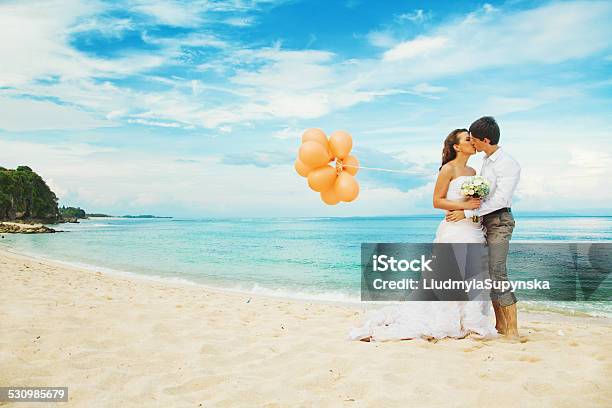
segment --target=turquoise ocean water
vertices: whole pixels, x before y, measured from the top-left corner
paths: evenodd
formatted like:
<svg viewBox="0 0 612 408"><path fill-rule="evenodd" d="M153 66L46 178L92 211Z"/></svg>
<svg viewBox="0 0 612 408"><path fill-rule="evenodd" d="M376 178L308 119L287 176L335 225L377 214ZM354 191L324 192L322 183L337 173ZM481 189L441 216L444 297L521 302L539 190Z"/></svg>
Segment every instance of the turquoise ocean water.
<svg viewBox="0 0 612 408"><path fill-rule="evenodd" d="M256 293L311 299L339 301L355 301L359 300L360 276L360 243L365 242L431 242L441 217L427 216L404 217L231 219L140 219L100 218L84 220L79 224L62 224L57 227L66 233L29 235L7 234L0 241L2 247L22 253L100 270L135 273L163 279L183 280L210 286ZM612 217L518 217L513 242L549 242L612 242ZM611 302L535 302L529 307L608 316L612 316Z"/></svg>

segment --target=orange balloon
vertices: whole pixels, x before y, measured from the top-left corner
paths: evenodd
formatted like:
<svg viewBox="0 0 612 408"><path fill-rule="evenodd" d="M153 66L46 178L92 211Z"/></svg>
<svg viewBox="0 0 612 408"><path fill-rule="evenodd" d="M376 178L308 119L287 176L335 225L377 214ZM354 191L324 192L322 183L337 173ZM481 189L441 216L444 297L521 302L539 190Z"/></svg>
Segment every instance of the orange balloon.
<svg viewBox="0 0 612 408"><path fill-rule="evenodd" d="M313 168L321 167L329 162L329 157L326 148L321 144L317 142L313 141L307 141L302 144L299 150L298 159L307 166Z"/></svg>
<svg viewBox="0 0 612 408"><path fill-rule="evenodd" d="M334 161L335 159L335 157L333 153L332 152L331 147L328 141L326 145L327 146L327 150L329 158L329 162Z"/></svg>
<svg viewBox="0 0 612 408"><path fill-rule="evenodd" d="M303 177L307 177L310 171L311 173L312 169L313 168L306 166L299 158L295 160L294 167L296 171L299 175Z"/></svg>
<svg viewBox="0 0 612 408"><path fill-rule="evenodd" d="M347 172L343 172L337 177L334 188L340 199L345 202L350 202L357 198L359 191L359 186L357 182L353 176Z"/></svg>
<svg viewBox="0 0 612 408"><path fill-rule="evenodd" d="M350 134L344 131L335 131L330 137L330 144L332 152L337 158L343 159L348 156L352 148L352 138Z"/></svg>
<svg viewBox="0 0 612 408"><path fill-rule="evenodd" d="M354 176L355 175L356 175L359 169L359 162L355 156L349 155L343 161L343 170ZM346 165L348 165L351 167L346 167Z"/></svg>
<svg viewBox="0 0 612 408"><path fill-rule="evenodd" d="M335 205L339 203L340 202L340 198L336 192L334 187L320 193L321 198L323 202L329 205Z"/></svg>
<svg viewBox="0 0 612 408"><path fill-rule="evenodd" d="M312 170L308 175L308 183L311 189L318 192L322 192L330 189L334 186L337 176L335 168L325 165L325 166Z"/></svg>
<svg viewBox="0 0 612 408"><path fill-rule="evenodd" d="M302 136L302 143L309 141L314 141L322 144L327 147L328 140L325 134L321 129L315 128L310 128L305 131Z"/></svg>

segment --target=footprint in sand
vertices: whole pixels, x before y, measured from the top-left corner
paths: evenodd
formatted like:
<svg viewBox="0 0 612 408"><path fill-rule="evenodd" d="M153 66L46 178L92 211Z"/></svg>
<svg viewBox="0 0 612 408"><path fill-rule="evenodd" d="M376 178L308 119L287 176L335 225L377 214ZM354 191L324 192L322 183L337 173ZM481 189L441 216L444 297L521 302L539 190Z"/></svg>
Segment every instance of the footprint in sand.
<svg viewBox="0 0 612 408"><path fill-rule="evenodd" d="M535 356L531 356L527 355L529 356L522 356L517 360L521 361L533 363L541 361L541 358Z"/></svg>
<svg viewBox="0 0 612 408"><path fill-rule="evenodd" d="M545 383L536 383L529 382L522 384L522 388L531 394L535 396L542 396L545 392L549 391L553 388L551 384Z"/></svg>
<svg viewBox="0 0 612 408"><path fill-rule="evenodd" d="M206 344L200 348L200 354L211 355L215 356L222 353L225 349L224 345Z"/></svg>
<svg viewBox="0 0 612 408"><path fill-rule="evenodd" d="M486 380L490 380L498 382L507 382L511 381L515 379L515 376L508 373L508 372L501 370L494 370L496 371L491 371L486 373L482 373L478 375L480 379Z"/></svg>
<svg viewBox="0 0 612 408"><path fill-rule="evenodd" d="M214 375L206 376L194 379L180 385L172 387L167 387L162 391L166 394L175 395L182 394L204 390L210 389L212 387L218 385L227 380L227 378L222 376Z"/></svg>
<svg viewBox="0 0 612 408"><path fill-rule="evenodd" d="M478 350L484 347L483 345L477 344L479 345L475 345L475 346L463 349L463 352L473 352Z"/></svg>
<svg viewBox="0 0 612 408"><path fill-rule="evenodd" d="M511 344L516 343L514 344L526 343L529 341L528 337L524 336L521 336L517 338L509 338L503 337L498 340L499 341L507 344Z"/></svg>

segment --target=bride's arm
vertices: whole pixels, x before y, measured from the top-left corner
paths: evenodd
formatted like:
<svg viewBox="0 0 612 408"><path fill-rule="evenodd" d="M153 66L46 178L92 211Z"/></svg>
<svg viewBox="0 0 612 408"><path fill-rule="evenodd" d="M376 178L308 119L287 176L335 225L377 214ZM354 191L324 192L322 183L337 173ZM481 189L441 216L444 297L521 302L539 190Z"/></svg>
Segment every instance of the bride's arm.
<svg viewBox="0 0 612 408"><path fill-rule="evenodd" d="M434 190L433 199L433 207L438 209L449 210L455 210L474 209L480 207L480 199L472 199L464 201L454 201L446 199L446 196L448 192L449 185L452 179L453 173L452 169L449 167L442 167L438 175Z"/></svg>

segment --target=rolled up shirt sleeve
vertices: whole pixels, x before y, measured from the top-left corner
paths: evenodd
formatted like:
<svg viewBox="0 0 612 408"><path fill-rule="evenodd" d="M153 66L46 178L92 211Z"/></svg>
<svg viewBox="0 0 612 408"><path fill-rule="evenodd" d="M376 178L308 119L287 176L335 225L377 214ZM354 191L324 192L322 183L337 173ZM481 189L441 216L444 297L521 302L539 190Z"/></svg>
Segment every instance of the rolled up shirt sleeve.
<svg viewBox="0 0 612 408"><path fill-rule="evenodd" d="M501 161L494 166L494 171L496 175L496 187L490 196L484 200L479 208L475 210L465 210L464 212L466 217L477 216L482 216L502 208L509 207L511 202L512 197L520 179L521 168L513 159Z"/></svg>

